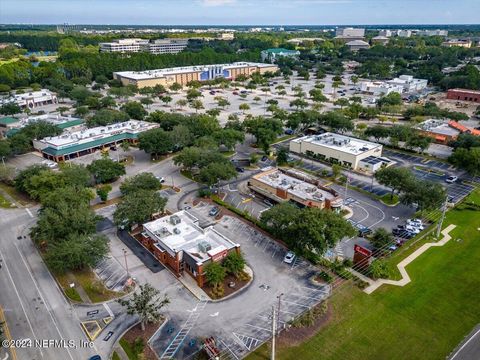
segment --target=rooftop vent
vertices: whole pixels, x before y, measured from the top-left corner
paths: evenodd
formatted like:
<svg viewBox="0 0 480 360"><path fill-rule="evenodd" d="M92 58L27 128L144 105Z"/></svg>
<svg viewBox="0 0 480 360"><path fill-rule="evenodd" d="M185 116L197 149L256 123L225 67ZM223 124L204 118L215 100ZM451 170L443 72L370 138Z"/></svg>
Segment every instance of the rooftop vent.
<svg viewBox="0 0 480 360"><path fill-rule="evenodd" d="M179 216L177 215L172 215L170 218L170 223L174 225L176 225L182 222L181 221L181 220Z"/></svg>
<svg viewBox="0 0 480 360"><path fill-rule="evenodd" d="M204 253L205 253L211 250L212 248L211 246L208 242L204 241L203 241L198 244L198 246L199 250Z"/></svg>
<svg viewBox="0 0 480 360"><path fill-rule="evenodd" d="M173 230L174 234L178 234L177 235L181 233L181 230L177 228L174 228Z"/></svg>

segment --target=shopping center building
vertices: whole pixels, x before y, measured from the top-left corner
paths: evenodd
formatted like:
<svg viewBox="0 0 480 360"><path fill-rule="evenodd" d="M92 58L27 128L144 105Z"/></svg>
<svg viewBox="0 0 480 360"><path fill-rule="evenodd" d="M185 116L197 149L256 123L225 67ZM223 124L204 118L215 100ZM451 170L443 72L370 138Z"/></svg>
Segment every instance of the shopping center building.
<svg viewBox="0 0 480 360"><path fill-rule="evenodd" d="M143 71L136 71L114 72L113 78L121 81L123 85L134 85L139 88L148 87L152 87L156 85L170 86L174 83L185 85L192 81L206 81L213 80L217 78L224 78L229 80L233 80L241 74L249 76L257 72L261 74L268 72L276 72L279 68L275 65L262 63L242 62L227 64L219 64L168 68Z"/></svg>
<svg viewBox="0 0 480 360"><path fill-rule="evenodd" d="M323 186L319 180L309 174L293 169L289 169L271 168L253 176L248 182L248 186L252 191L270 199L277 203L288 201L302 207L313 207L323 209L340 209L342 204L340 196L335 190Z"/></svg>
<svg viewBox="0 0 480 360"><path fill-rule="evenodd" d="M42 153L43 157L55 161L63 161L92 153L98 150L114 147L119 144L125 141L134 144L138 142L138 135L145 131L157 128L159 124L135 120L128 120L130 121L105 126L74 131L73 132L65 131L62 135L54 137L48 137L41 140L33 140L34 148Z"/></svg>
<svg viewBox="0 0 480 360"><path fill-rule="evenodd" d="M383 145L356 138L328 132L323 134L306 136L299 138L290 141L290 151L295 153L302 154L341 165L356 170L361 170L370 172L374 172L382 166L386 166L392 163L389 159L382 157L382 153Z"/></svg>

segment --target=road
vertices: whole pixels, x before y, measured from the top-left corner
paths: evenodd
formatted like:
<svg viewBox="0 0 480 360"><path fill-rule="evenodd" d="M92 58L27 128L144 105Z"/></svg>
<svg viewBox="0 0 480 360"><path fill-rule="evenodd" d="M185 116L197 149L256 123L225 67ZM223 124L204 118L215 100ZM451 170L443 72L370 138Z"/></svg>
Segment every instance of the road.
<svg viewBox="0 0 480 360"><path fill-rule="evenodd" d="M13 339L32 339L32 346L16 350L18 360L83 360L95 354L95 349L85 348L80 348L80 340L86 340L75 312L66 300L43 262L28 236L29 229L33 224L35 220L33 216L35 209L0 209L0 257L2 264L0 271L0 300ZM76 348L47 346L41 347L36 346L35 342L40 340L62 340L66 342L73 340L73 344Z"/></svg>
<svg viewBox="0 0 480 360"><path fill-rule="evenodd" d="M453 352L448 359L451 360L467 360L480 359L480 325L478 325L460 345Z"/></svg>

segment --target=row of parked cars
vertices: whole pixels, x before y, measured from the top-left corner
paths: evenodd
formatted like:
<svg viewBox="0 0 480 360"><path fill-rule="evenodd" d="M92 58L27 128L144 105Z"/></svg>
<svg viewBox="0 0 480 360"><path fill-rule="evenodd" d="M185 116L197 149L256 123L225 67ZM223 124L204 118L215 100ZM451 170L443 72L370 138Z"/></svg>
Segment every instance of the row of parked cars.
<svg viewBox="0 0 480 360"><path fill-rule="evenodd" d="M425 228L423 223L421 219L408 219L404 225L398 225L397 228L396 228L392 230L392 234L401 238L408 239L409 239L413 237L419 233Z"/></svg>

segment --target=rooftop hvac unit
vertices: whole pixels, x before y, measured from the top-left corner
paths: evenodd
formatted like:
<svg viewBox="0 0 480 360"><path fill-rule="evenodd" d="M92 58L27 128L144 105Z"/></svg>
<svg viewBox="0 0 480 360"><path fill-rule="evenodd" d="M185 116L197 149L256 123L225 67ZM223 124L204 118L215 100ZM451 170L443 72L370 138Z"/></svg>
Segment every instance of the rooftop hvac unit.
<svg viewBox="0 0 480 360"><path fill-rule="evenodd" d="M182 222L181 221L181 220L179 216L177 215L172 215L170 218L170 223L174 225L176 225Z"/></svg>
<svg viewBox="0 0 480 360"><path fill-rule="evenodd" d="M180 229L176 228L173 229L174 234L178 234L177 235L181 233Z"/></svg>
<svg viewBox="0 0 480 360"><path fill-rule="evenodd" d="M204 253L205 253L211 250L212 248L211 246L208 242L204 241L203 241L198 244L198 246L199 250Z"/></svg>

